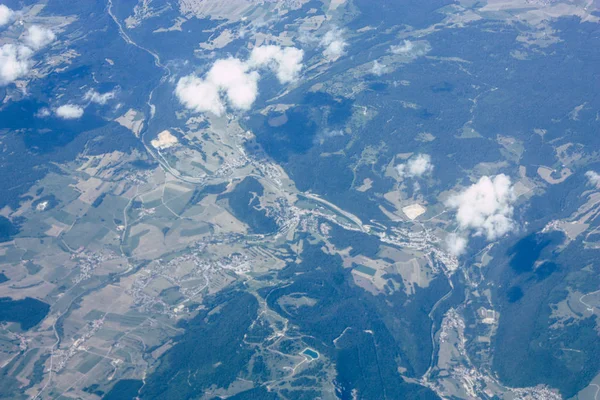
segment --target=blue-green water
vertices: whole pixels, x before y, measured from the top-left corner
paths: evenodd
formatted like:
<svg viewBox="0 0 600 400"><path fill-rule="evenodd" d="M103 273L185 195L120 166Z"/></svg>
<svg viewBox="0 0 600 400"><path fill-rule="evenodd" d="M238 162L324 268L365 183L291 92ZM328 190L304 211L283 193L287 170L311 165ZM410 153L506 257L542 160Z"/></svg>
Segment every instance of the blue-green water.
<svg viewBox="0 0 600 400"><path fill-rule="evenodd" d="M302 354L306 355L311 359L318 359L319 357L319 353L311 349L308 349L308 348L304 350Z"/></svg>

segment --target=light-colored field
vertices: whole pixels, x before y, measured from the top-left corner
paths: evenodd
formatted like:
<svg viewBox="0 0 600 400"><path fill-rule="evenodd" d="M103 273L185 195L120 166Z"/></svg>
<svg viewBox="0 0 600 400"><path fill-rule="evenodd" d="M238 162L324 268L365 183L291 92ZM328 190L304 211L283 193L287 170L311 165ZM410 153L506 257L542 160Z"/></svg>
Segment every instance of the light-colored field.
<svg viewBox="0 0 600 400"><path fill-rule="evenodd" d="M207 17L207 16L218 19L228 19L232 20L237 19L247 10L254 6L258 2L250 0L234 0L226 2L215 0L180 0L179 3L181 14L192 15L198 18Z"/></svg>
<svg viewBox="0 0 600 400"><path fill-rule="evenodd" d="M330 12L335 10L339 7L345 4L347 0L330 0L328 11Z"/></svg>
<svg viewBox="0 0 600 400"><path fill-rule="evenodd" d="M401 275L406 289L405 290L407 294L414 294L415 290L415 286L422 288L428 287L434 276L430 268L429 268L417 259L414 258L407 262L399 262L394 265L394 269Z"/></svg>
<svg viewBox="0 0 600 400"><path fill-rule="evenodd" d="M365 192L369 190L372 186L373 181L370 179L369 178L365 178L360 186L355 189L360 192Z"/></svg>
<svg viewBox="0 0 600 400"><path fill-rule="evenodd" d="M417 203L407 206L402 208L403 213L411 220L415 219L426 212L426 208L421 205Z"/></svg>
<svg viewBox="0 0 600 400"><path fill-rule="evenodd" d="M557 184L561 183L565 180L572 175L572 171L568 168L563 168L560 172L560 178L555 178L551 175L556 171L548 167L540 166L537 170L538 175L547 182L551 184Z"/></svg>
<svg viewBox="0 0 600 400"><path fill-rule="evenodd" d="M488 12L511 11L521 11L518 16L529 23L536 25L545 20L554 19L569 16L577 16L581 18L583 22L598 22L599 18L591 13L598 9L597 4L592 0L561 1L551 2L541 0L535 1L513 0L487 0L486 5L479 10L482 13Z"/></svg>
<svg viewBox="0 0 600 400"><path fill-rule="evenodd" d="M139 137L141 131L144 125L144 115L140 112L133 109L129 109L125 114L115 120L115 121L135 134L136 137Z"/></svg>
<svg viewBox="0 0 600 400"><path fill-rule="evenodd" d="M151 140L151 145L157 149L160 150L166 149L174 146L178 143L178 139L171 132L167 130L162 130L158 135L156 139Z"/></svg>

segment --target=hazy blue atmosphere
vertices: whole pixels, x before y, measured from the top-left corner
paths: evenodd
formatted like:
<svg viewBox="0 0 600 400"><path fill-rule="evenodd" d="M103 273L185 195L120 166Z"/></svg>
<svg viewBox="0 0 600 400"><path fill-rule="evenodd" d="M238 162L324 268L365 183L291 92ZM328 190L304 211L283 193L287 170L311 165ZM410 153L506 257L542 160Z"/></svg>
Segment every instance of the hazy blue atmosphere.
<svg viewBox="0 0 600 400"><path fill-rule="evenodd" d="M598 400L600 386L600 1L590 0L2 0L0 10L0 399L379 400L383 399Z"/></svg>

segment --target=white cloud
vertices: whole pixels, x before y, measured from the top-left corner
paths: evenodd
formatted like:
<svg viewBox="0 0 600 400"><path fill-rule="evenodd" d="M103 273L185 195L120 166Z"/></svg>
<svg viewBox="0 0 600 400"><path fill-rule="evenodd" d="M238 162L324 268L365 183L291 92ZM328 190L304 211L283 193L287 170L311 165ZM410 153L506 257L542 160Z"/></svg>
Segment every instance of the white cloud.
<svg viewBox="0 0 600 400"><path fill-rule="evenodd" d="M388 69L384 64L380 64L376 59L373 63L372 70L371 68L371 73L377 76L380 76L388 72Z"/></svg>
<svg viewBox="0 0 600 400"><path fill-rule="evenodd" d="M303 50L292 47L282 47L274 45L267 45L265 46L255 47L252 51L250 58L248 62L250 66L257 67L267 66L275 72L280 83L286 83L294 81L297 79L302 68Z"/></svg>
<svg viewBox="0 0 600 400"><path fill-rule="evenodd" d="M79 106L71 104L67 104L59 107L54 111L57 117L67 120L78 119L82 117L84 112L83 108Z"/></svg>
<svg viewBox="0 0 600 400"><path fill-rule="evenodd" d="M0 49L0 86L5 86L26 75L29 71L31 64L30 59L33 53L31 49L25 46L10 44L4 44Z"/></svg>
<svg viewBox="0 0 600 400"><path fill-rule="evenodd" d="M322 144L327 140L332 139L330 138L340 137L345 135L344 131L340 129L336 130L326 130L320 131L318 135L316 135L313 142L316 144L318 143Z"/></svg>
<svg viewBox="0 0 600 400"><path fill-rule="evenodd" d="M465 237L455 233L450 233L446 238L446 246L448 251L454 256L458 256L462 255L465 251L469 240Z"/></svg>
<svg viewBox="0 0 600 400"><path fill-rule="evenodd" d="M39 109L35 116L39 118L45 118L50 116L51 114L50 110L48 108L44 107L44 108Z"/></svg>
<svg viewBox="0 0 600 400"><path fill-rule="evenodd" d="M249 110L258 96L258 82L260 76L257 70L262 67L269 68L275 72L279 81L285 83L296 80L302 67L303 51L292 47L283 48L270 45L254 48L248 61L244 62L235 58L221 59L214 62L204 79L191 75L180 78L176 87L175 93L184 106L197 112L211 112L219 116L225 112L228 106L238 110Z"/></svg>
<svg viewBox="0 0 600 400"><path fill-rule="evenodd" d="M340 30L335 28L326 33L322 39L320 44L324 49L322 54L327 60L331 62L336 60L345 54L345 49L348 45L344 40L342 34L344 33Z"/></svg>
<svg viewBox="0 0 600 400"><path fill-rule="evenodd" d="M14 17L15 12L6 6L7 5L0 4L0 27L6 25L12 21Z"/></svg>
<svg viewBox="0 0 600 400"><path fill-rule="evenodd" d="M55 40L56 37L54 33L48 29L35 25L31 25L25 33L23 41L28 45L18 44L5 44L0 47L0 86L5 86L28 74L32 64L31 59L35 51ZM0 26L9 22L13 17L14 12L6 7L0 4Z"/></svg>
<svg viewBox="0 0 600 400"><path fill-rule="evenodd" d="M345 132L343 130L339 129L337 130L327 130L323 132L323 136L327 137L327 138L343 136L345 135Z"/></svg>
<svg viewBox="0 0 600 400"><path fill-rule="evenodd" d="M225 106L222 102L218 87L211 82L207 82L193 75L189 75L181 78L178 82L175 92L181 103L187 108L199 112L211 112L219 116L225 112Z"/></svg>
<svg viewBox="0 0 600 400"><path fill-rule="evenodd" d="M258 95L258 87L257 83L259 76L256 71L248 71L248 65L235 58L216 60L204 79L201 79L193 75L187 76L180 79L176 88L176 93L181 103L188 108L200 112L205 112L209 111L220 116L226 111L224 97L229 105L235 109L242 110L249 110Z"/></svg>
<svg viewBox="0 0 600 400"><path fill-rule="evenodd" d="M419 57L424 55L431 50L429 43L425 42L419 42L415 43L408 40L404 40L402 44L398 45L392 45L389 50L392 54L399 55L414 57Z"/></svg>
<svg viewBox="0 0 600 400"><path fill-rule="evenodd" d="M40 49L51 43L56 39L56 35L49 29L36 25L31 25L27 31L24 39L25 43L31 47L36 50Z"/></svg>
<svg viewBox="0 0 600 400"><path fill-rule="evenodd" d="M394 54L404 54L409 53L414 49L414 45L411 41L407 40L404 40L403 44L399 45L394 45L390 46L390 51Z"/></svg>
<svg viewBox="0 0 600 400"><path fill-rule="evenodd" d="M243 110L249 110L258 95L258 83L259 76L256 71L248 71L248 66L240 60L234 58L230 58L216 61L208 72L206 80L216 86L225 93L229 105L236 109Z"/></svg>
<svg viewBox="0 0 600 400"><path fill-rule="evenodd" d="M590 184L591 184L597 187L598 188L600 188L600 174L596 173L598 172L592 171L590 170L585 173L585 175L588 179Z"/></svg>
<svg viewBox="0 0 600 400"><path fill-rule="evenodd" d="M515 224L512 218L514 209L513 204L516 199L510 179L503 173L492 178L485 176L475 183L461 192L450 197L447 201L447 205L457 210L456 219L462 231L474 230L476 235L485 235L488 240L493 240L504 235L514 229Z"/></svg>
<svg viewBox="0 0 600 400"><path fill-rule="evenodd" d="M115 92L113 91L108 92L101 94L93 89L90 89L85 95L83 99L87 101L101 105L105 105L108 101L114 99L115 97Z"/></svg>
<svg viewBox="0 0 600 400"><path fill-rule="evenodd" d="M409 159L406 164L400 164L395 167L400 177L419 178L432 173L434 167L431 161L430 155L426 154L417 154Z"/></svg>

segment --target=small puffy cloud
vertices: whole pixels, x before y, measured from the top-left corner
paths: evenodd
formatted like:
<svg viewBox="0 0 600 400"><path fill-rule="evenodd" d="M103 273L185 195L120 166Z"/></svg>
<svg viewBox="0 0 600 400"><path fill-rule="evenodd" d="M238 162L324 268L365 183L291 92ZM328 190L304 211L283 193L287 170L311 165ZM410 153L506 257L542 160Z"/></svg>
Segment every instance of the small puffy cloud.
<svg viewBox="0 0 600 400"><path fill-rule="evenodd" d="M51 114L51 110L45 107L40 109L39 109L35 116L39 118L45 118L50 116Z"/></svg>
<svg viewBox="0 0 600 400"><path fill-rule="evenodd" d="M15 12L6 6L7 5L0 4L0 27L6 25L12 21L14 17L15 13Z"/></svg>
<svg viewBox="0 0 600 400"><path fill-rule="evenodd" d="M225 112L228 106L238 110L249 110L258 96L258 81L260 77L257 69L268 68L274 71L281 84L296 80L302 68L303 51L292 47L283 48L278 46L269 45L254 48L248 61L244 62L236 58L220 59L215 62L203 78L193 75L182 77L178 82L175 92L179 100L186 108L199 112L210 112L219 116Z"/></svg>
<svg viewBox="0 0 600 400"><path fill-rule="evenodd" d="M286 83L294 81L297 79L302 68L303 50L292 47L282 47L274 45L267 45L265 46L255 47L252 51L250 58L248 62L251 67L261 67L266 66L274 71L280 83Z"/></svg>
<svg viewBox="0 0 600 400"><path fill-rule="evenodd" d="M426 42L421 42L415 43L408 40L404 40L402 44L390 46L389 51L393 54L397 55L401 55L413 57L417 57L425 55L431 49L430 45Z"/></svg>
<svg viewBox="0 0 600 400"><path fill-rule="evenodd" d="M225 93L229 105L238 110L249 110L256 99L258 92L258 83L259 76L256 71L248 71L248 65L235 58L217 60L209 71L207 75L206 81L214 85L221 91Z"/></svg>
<svg viewBox="0 0 600 400"><path fill-rule="evenodd" d="M388 68L383 64L381 64L376 60L375 60L371 69L371 73L377 76L380 76L388 72Z"/></svg>
<svg viewBox="0 0 600 400"><path fill-rule="evenodd" d="M179 79L176 89L176 94L183 105L187 108L200 112L211 112L219 116L225 112L226 108L224 97L229 105L235 109L242 110L249 110L258 95L258 87L257 83L259 76L256 71L248 71L248 65L235 58L216 60L204 79L191 75Z"/></svg>
<svg viewBox="0 0 600 400"><path fill-rule="evenodd" d="M434 167L431 161L430 155L426 154L417 154L409 159L405 164L400 164L396 166L397 173L401 177L415 178L419 178L428 175L432 173Z"/></svg>
<svg viewBox="0 0 600 400"><path fill-rule="evenodd" d="M590 170L585 173L586 178L587 177L590 184L598 188L600 188L600 174L597 173L597 172Z"/></svg>
<svg viewBox="0 0 600 400"><path fill-rule="evenodd" d="M100 105L104 105L110 100L114 99L115 97L115 93L114 91L108 92L101 94L93 89L90 89L85 95L83 99L88 102L95 103Z"/></svg>
<svg viewBox="0 0 600 400"><path fill-rule="evenodd" d="M175 92L180 102L187 108L197 112L211 112L216 115L221 116L225 111L225 106L222 102L218 87L211 82L207 82L193 75L189 75L179 79Z"/></svg>
<svg viewBox="0 0 600 400"><path fill-rule="evenodd" d="M455 233L450 233L446 238L446 246L449 253L457 257L461 255L465 252L469 240L465 237Z"/></svg>
<svg viewBox="0 0 600 400"><path fill-rule="evenodd" d="M31 25L25 33L23 40L26 45L20 44L5 44L0 47L0 86L5 86L28 74L32 64L31 59L35 51L55 40L56 37L54 33L48 29L35 25ZM0 5L0 27L3 21L10 21L13 17L14 12L4 6Z"/></svg>
<svg viewBox="0 0 600 400"><path fill-rule="evenodd" d="M84 112L83 108L77 105L69 104L58 107L55 111L56 116L62 119L67 120L78 119L82 117Z"/></svg>
<svg viewBox="0 0 600 400"><path fill-rule="evenodd" d="M504 235L514 229L515 225L512 217L514 209L513 204L516 199L510 179L504 173L491 178L485 175L478 181L461 192L450 197L447 201L447 205L456 210L456 220L463 231L474 230L476 235L485 235L488 240L493 240Z"/></svg>
<svg viewBox="0 0 600 400"><path fill-rule="evenodd" d="M31 25L26 32L24 40L27 45L36 50L40 49L51 43L56 39L56 35L49 29L36 25Z"/></svg>
<svg viewBox="0 0 600 400"><path fill-rule="evenodd" d="M344 136L346 134L343 130L337 129L338 130L327 129L329 130L324 130L320 132L315 137L313 142L316 144L322 144L327 140L338 137Z"/></svg>
<svg viewBox="0 0 600 400"><path fill-rule="evenodd" d="M345 135L344 131L340 129L336 130L328 130L324 131L322 135L327 138L343 136Z"/></svg>
<svg viewBox="0 0 600 400"><path fill-rule="evenodd" d="M322 54L327 60L331 62L336 60L345 54L345 50L348 45L344 40L342 34L344 33L340 30L335 28L326 33L322 39L320 44L324 49Z"/></svg>
<svg viewBox="0 0 600 400"><path fill-rule="evenodd" d="M29 71L31 64L30 59L33 53L31 49L25 46L10 44L4 44L0 49L0 86L5 86L26 75Z"/></svg>
<svg viewBox="0 0 600 400"><path fill-rule="evenodd" d="M393 45L390 47L390 51L394 54L405 54L409 53L413 50L415 46L412 42L408 40L404 40L403 44L399 45Z"/></svg>

